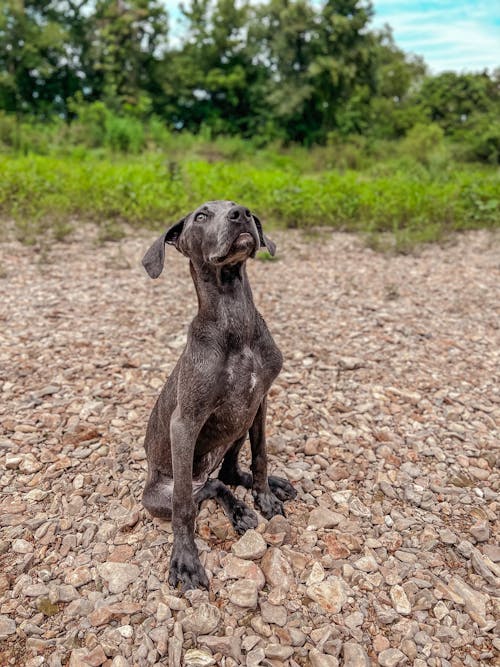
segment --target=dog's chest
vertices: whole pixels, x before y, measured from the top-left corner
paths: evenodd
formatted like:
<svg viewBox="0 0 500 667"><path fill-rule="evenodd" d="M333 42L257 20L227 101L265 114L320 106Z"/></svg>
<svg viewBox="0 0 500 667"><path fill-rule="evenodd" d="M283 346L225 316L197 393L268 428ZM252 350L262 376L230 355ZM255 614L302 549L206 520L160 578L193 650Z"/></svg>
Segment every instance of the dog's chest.
<svg viewBox="0 0 500 667"><path fill-rule="evenodd" d="M244 346L241 351L234 352L229 355L225 369L224 378L224 384L228 391L245 397L249 397L253 394L259 393L262 383L263 368L261 355L254 351L248 346Z"/></svg>

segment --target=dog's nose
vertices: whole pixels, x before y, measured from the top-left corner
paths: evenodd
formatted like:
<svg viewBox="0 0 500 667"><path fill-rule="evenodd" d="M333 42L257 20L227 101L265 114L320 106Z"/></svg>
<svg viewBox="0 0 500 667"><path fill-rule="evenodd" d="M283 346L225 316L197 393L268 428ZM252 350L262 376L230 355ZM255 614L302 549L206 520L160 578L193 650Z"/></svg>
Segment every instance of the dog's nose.
<svg viewBox="0 0 500 667"><path fill-rule="evenodd" d="M241 223L250 220L251 215L249 210L242 206L235 206L231 208L228 214L229 221Z"/></svg>

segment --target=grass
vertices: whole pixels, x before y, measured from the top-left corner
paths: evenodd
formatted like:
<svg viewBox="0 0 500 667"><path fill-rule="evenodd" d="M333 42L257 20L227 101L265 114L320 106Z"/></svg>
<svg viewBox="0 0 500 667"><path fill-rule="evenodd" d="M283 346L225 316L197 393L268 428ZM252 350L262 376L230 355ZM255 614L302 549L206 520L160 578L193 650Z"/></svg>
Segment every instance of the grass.
<svg viewBox="0 0 500 667"><path fill-rule="evenodd" d="M500 223L500 175L497 169L480 165L440 164L423 165L407 156L393 157L385 161L373 163L361 170L329 168L304 172L300 155L281 156L268 150L254 156L211 161L188 152L187 158L174 161L157 151L127 157L81 149L64 156L0 154L0 219L14 219L18 238L27 243L34 243L40 235L49 233L60 240L72 231L71 219L90 220L100 224L100 241L117 240L123 236L123 222L136 227L164 228L206 199L234 199L255 210L267 225L308 230L323 225L338 230L363 232L375 248L381 235L391 234L397 249L405 251L417 243L439 240L451 232L482 227L497 227Z"/></svg>

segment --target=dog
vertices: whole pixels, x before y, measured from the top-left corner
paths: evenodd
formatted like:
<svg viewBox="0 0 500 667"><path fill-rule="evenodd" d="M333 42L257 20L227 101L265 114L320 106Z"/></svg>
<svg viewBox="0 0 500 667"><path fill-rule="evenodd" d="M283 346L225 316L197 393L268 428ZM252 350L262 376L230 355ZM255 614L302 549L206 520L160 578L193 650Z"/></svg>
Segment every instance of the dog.
<svg viewBox="0 0 500 667"><path fill-rule="evenodd" d="M282 356L254 302L246 270L246 259L253 258L260 247L265 247L273 257L277 247L264 233L259 218L246 208L231 201L209 201L179 220L155 241L143 257L143 264L150 277L157 278L163 270L166 244L173 245L190 260L190 270L198 298L198 313L189 326L186 346L160 394L150 416L145 437L148 471L142 501L151 515L172 520L174 538L169 571L169 583L173 588L180 584L182 591L203 587L208 588L209 583L194 541L194 526L197 509L203 500L213 498L222 505L238 535L258 525L257 515L231 492L227 485L239 485L252 490L255 505L266 519L284 514L283 502L296 497L296 491L286 479L268 475L265 430L267 392L282 367ZM237 457L248 435L251 443L251 473L240 469ZM208 476L221 466L216 479Z"/></svg>

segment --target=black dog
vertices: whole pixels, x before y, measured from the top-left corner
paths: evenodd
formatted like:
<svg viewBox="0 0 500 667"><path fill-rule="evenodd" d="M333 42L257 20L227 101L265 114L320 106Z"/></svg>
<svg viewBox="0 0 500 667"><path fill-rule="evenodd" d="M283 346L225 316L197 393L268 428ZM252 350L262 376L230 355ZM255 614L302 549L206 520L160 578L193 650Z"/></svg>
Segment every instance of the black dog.
<svg viewBox="0 0 500 667"><path fill-rule="evenodd" d="M214 497L224 508L237 532L242 533L257 526L257 515L227 489L226 484L239 485L252 489L256 505L265 518L284 513L282 501L295 497L296 491L287 480L267 475L265 425L267 392L282 367L282 356L254 304L246 270L246 260L262 245L274 256L275 244L263 234L261 223L249 210L230 201L213 201L205 204L176 223L153 244L144 257L143 263L151 278L159 277L164 264L165 244L171 244L190 259L190 269L197 293L199 309L189 328L186 347L162 390L149 419L145 441L148 464L148 474L143 496L144 505L154 517L172 518L174 538L168 582L175 587L179 582L184 590L208 585L208 579L200 562L194 539L194 522L199 502ZM252 458L251 473L241 471L238 463L238 454L248 434L250 438ZM209 479L209 475L222 463L217 479Z"/></svg>

